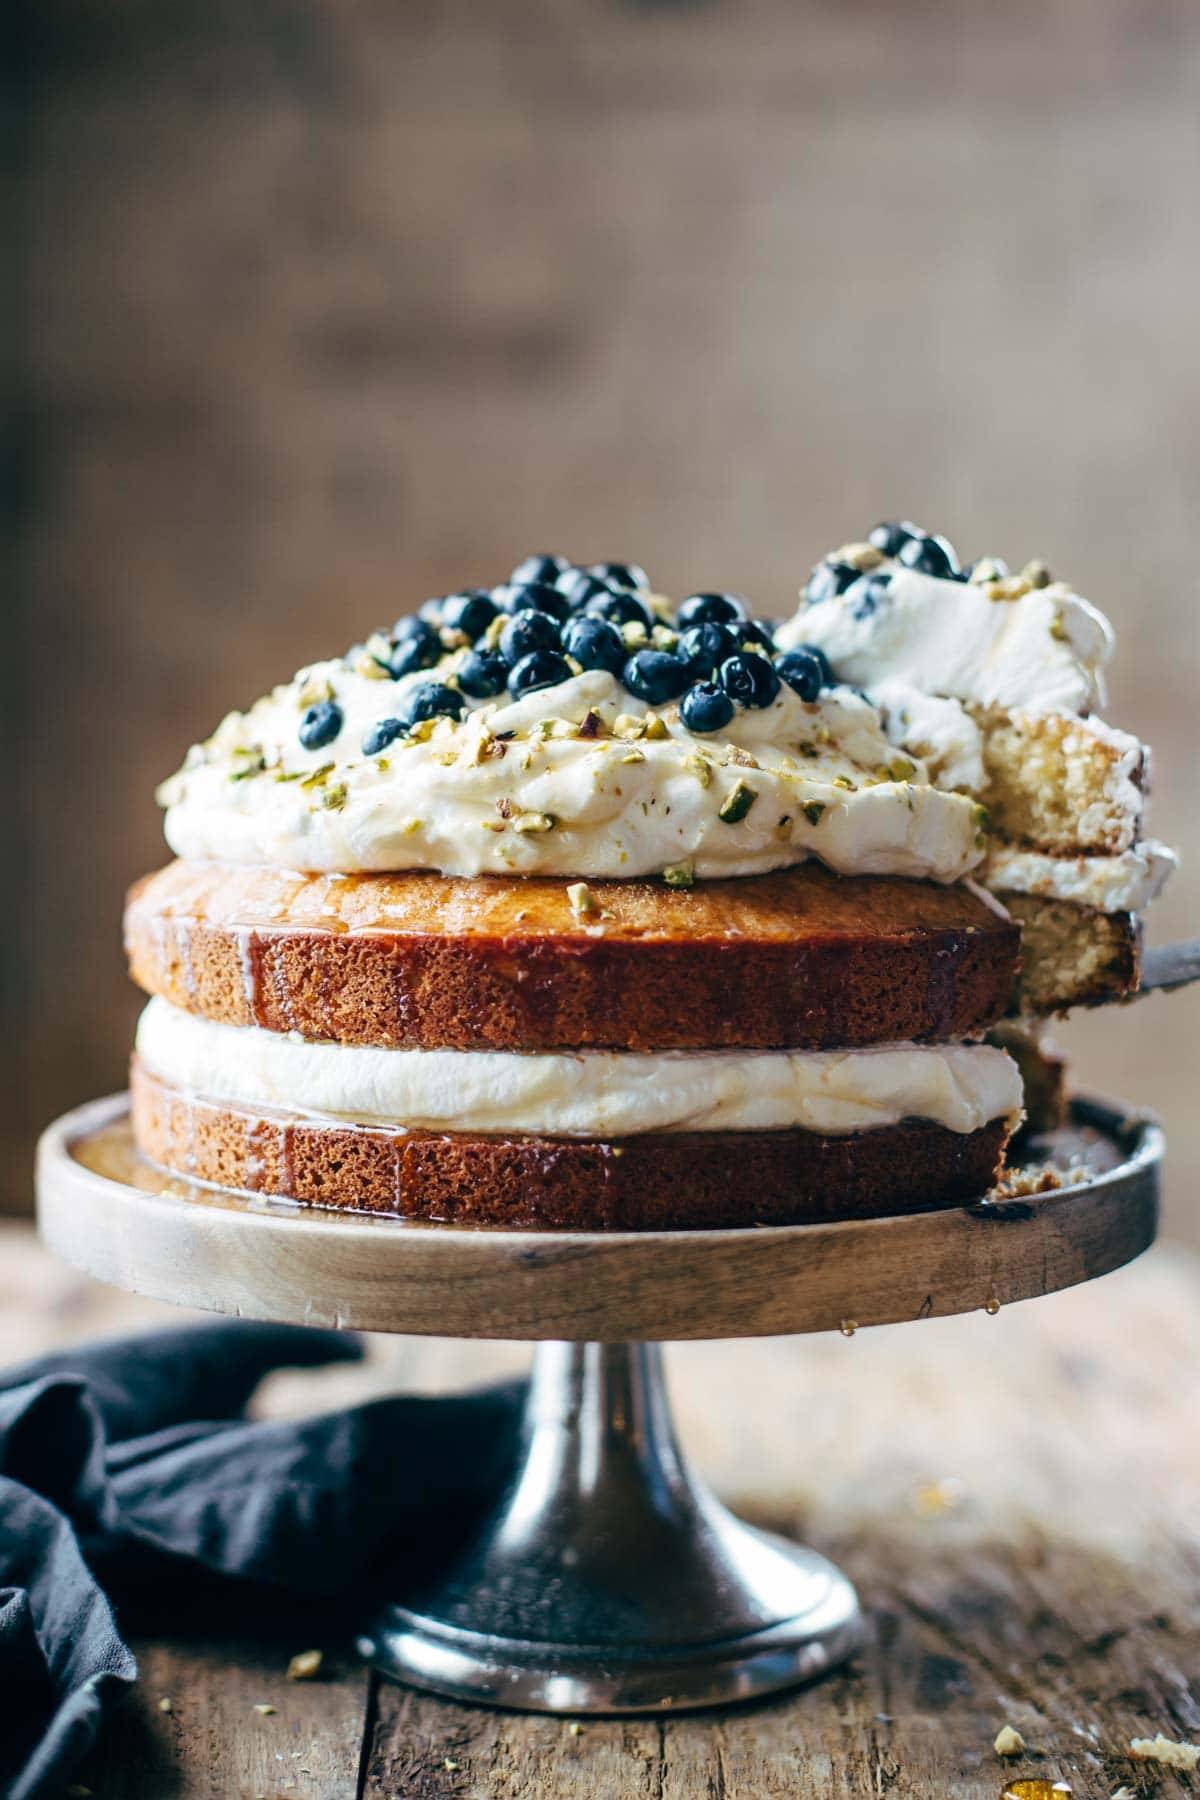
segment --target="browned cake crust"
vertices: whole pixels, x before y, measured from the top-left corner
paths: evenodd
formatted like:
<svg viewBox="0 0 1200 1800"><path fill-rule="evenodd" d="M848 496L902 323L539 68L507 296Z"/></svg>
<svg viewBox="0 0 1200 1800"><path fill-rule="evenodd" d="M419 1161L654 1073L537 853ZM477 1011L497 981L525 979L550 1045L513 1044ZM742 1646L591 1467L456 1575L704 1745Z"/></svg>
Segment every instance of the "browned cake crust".
<svg viewBox="0 0 1200 1800"><path fill-rule="evenodd" d="M876 1217L948 1206L983 1196L997 1177L1008 1129L1003 1119L966 1135L917 1119L841 1137L797 1131L650 1134L606 1141L524 1136L401 1133L243 1109L186 1095L150 1075L134 1058L131 1073L133 1127L138 1147L154 1163L194 1179L316 1204L463 1225L592 1230L696 1229Z"/></svg>
<svg viewBox="0 0 1200 1800"><path fill-rule="evenodd" d="M1069 902L1007 892L1003 900L1022 928L1022 971L1011 1009L1014 1013L1042 1016L1077 1006L1097 1005L1134 992L1139 984L1141 963L1141 925L1136 915L1126 912L1107 914Z"/></svg>
<svg viewBox="0 0 1200 1800"><path fill-rule="evenodd" d="M761 877L706 882L682 891L654 882L591 882L587 891L597 911L577 916L564 879L448 879L435 875L305 876L264 869L176 862L133 888L125 917L131 974L144 989L207 1019L350 1043L419 1048L504 1049L834 1048L962 1037L999 1018L1013 989L1019 932L996 904L966 888L885 877L841 878L815 863Z"/></svg>

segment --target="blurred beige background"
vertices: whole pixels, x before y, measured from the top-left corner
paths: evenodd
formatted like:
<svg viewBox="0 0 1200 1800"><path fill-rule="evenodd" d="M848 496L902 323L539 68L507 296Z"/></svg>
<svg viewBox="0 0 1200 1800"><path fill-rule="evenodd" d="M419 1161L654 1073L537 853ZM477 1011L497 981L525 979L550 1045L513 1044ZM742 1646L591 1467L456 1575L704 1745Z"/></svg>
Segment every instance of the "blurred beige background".
<svg viewBox="0 0 1200 1800"><path fill-rule="evenodd" d="M451 585L497 579L527 550L642 560L666 591L733 586L780 614L817 555L889 515L947 531L965 554L1041 555L1111 613L1121 638L1109 717L1153 740L1157 758L1154 829L1182 849L1186 867L1151 919L1152 941L1199 929L1197 478L1200 467L1200 10L1182 0L1047 0L931 6L771 0L406 0L397 6L316 0L211 8L172 0L50 0L36 12L32 185L29 580L19 603L30 675L19 730L17 922L6 935L9 1079L2 1206L27 1207L32 1132L60 1108L119 1085L138 1002L123 976L118 920L124 885L165 856L151 787L231 704ZM1073 1021L1060 1035L1079 1054L1078 1080L1160 1110L1171 1131L1170 1227L1200 1243L1200 1120L1195 1077L1200 994Z"/></svg>

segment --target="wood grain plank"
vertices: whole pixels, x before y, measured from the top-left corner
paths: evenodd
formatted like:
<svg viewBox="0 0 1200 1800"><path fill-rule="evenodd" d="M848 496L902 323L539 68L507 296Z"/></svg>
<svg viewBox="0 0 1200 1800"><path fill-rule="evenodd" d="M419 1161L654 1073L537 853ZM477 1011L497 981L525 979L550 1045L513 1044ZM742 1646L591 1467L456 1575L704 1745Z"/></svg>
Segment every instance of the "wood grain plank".
<svg viewBox="0 0 1200 1800"><path fill-rule="evenodd" d="M238 1639L136 1641L141 1680L77 1780L105 1800L356 1800L369 1677L351 1651L340 1646L327 1653L320 1679L292 1682L285 1675L291 1653L312 1646L297 1639ZM256 1711L257 1706L274 1707L269 1715Z"/></svg>

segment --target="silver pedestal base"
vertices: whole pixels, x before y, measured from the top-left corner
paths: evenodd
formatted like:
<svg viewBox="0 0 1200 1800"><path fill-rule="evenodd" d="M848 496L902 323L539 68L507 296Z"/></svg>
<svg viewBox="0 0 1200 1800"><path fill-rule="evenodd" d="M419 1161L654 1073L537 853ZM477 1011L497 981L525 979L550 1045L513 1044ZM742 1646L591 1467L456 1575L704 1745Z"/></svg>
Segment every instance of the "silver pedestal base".
<svg viewBox="0 0 1200 1800"><path fill-rule="evenodd" d="M725 1510L684 1466L671 1428L658 1346L546 1343L537 1352L527 1412L525 1462L508 1496L458 1563L400 1604L388 1605L358 1645L365 1657L389 1677L465 1701L554 1713L657 1712L741 1701L813 1678L844 1660L859 1644L858 1598L845 1576L818 1554L744 1525Z"/></svg>

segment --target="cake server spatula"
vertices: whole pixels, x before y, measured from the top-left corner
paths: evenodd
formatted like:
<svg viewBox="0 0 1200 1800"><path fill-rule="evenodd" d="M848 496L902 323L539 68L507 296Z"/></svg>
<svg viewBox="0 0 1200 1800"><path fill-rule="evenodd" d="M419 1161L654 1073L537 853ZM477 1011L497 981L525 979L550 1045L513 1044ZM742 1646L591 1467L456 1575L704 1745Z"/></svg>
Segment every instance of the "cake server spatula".
<svg viewBox="0 0 1200 1800"><path fill-rule="evenodd" d="M1149 990L1170 990L1200 980L1200 937L1150 949L1144 956L1141 980L1137 993Z"/></svg>

